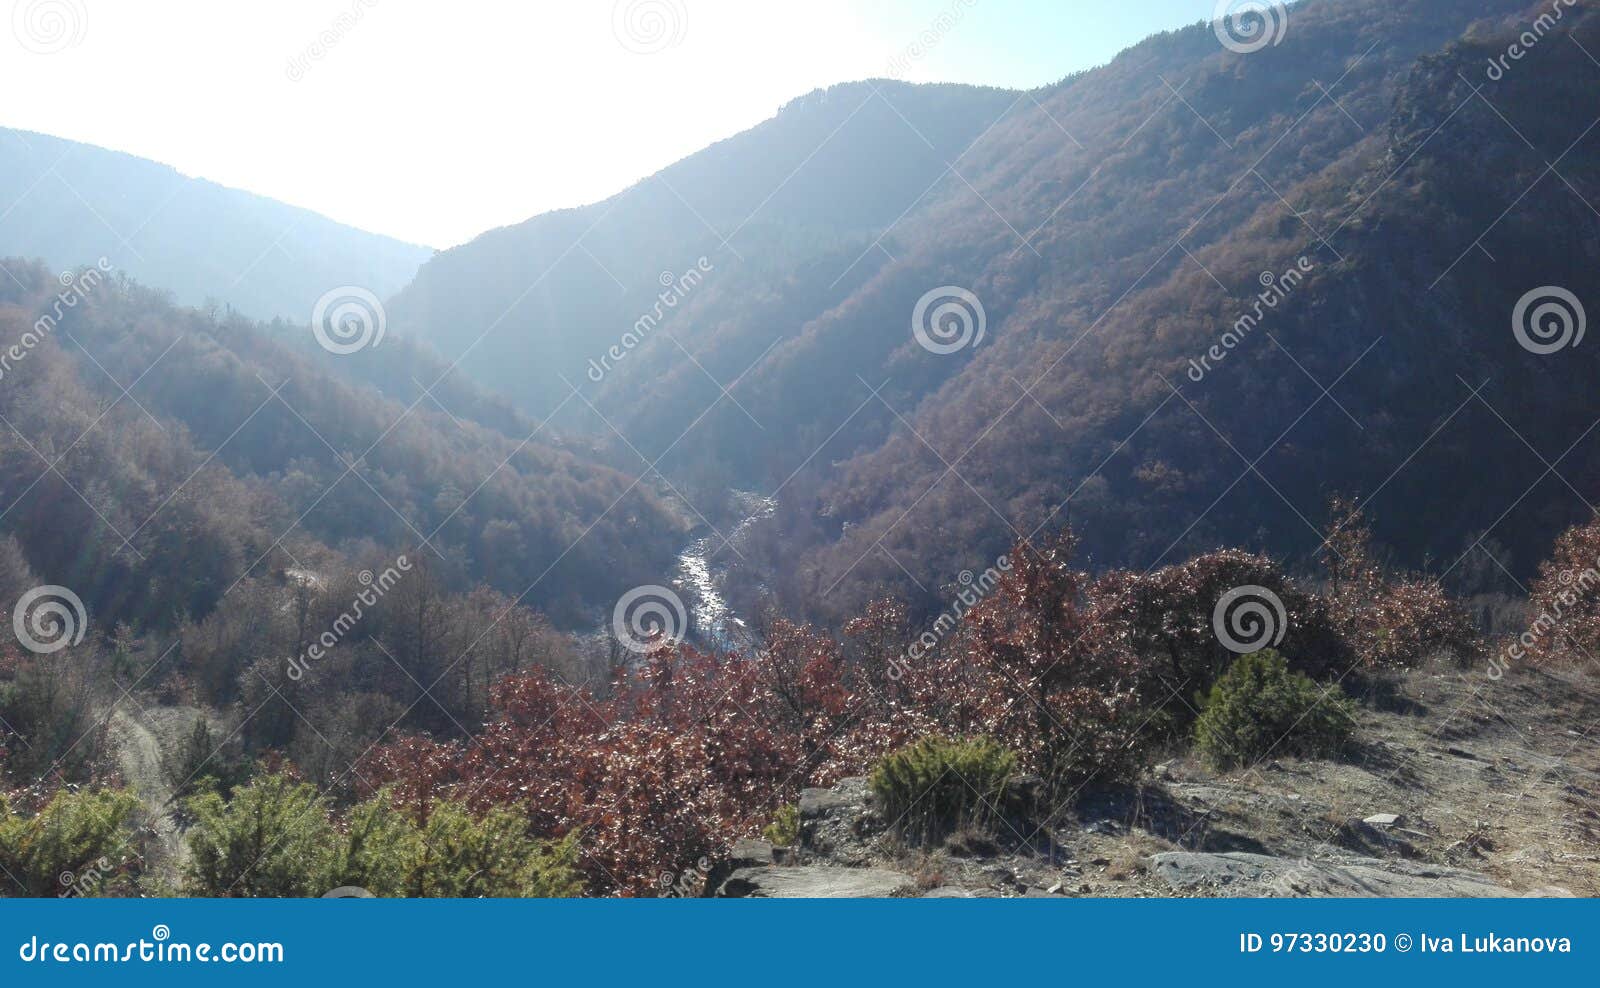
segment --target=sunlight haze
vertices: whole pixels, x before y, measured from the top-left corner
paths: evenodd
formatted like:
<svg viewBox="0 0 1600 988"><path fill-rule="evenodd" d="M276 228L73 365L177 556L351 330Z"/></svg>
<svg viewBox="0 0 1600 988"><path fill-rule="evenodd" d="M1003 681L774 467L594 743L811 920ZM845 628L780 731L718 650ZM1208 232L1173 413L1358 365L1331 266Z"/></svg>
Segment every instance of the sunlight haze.
<svg viewBox="0 0 1600 988"><path fill-rule="evenodd" d="M910 81L1037 87L1102 62L1151 33L1210 18L1212 0L1165 0L1118 6L1116 17L1092 16L1106 4L1041 0L896 0L868 5L822 0L804 5L713 0L605 0L528 4L468 0L439 4L354 0L284 4L169 1L136 5L73 0L82 17L72 45L44 53L30 51L10 32L1 41L0 80L11 95L0 125L47 133L161 161L189 174L306 207L365 229L442 249L544 211L600 200L690 153L764 120L791 99L828 84L895 75ZM951 25L922 57L894 61L940 20ZM669 26L660 43L646 36L657 11ZM321 36L332 40L319 59L307 53Z"/></svg>

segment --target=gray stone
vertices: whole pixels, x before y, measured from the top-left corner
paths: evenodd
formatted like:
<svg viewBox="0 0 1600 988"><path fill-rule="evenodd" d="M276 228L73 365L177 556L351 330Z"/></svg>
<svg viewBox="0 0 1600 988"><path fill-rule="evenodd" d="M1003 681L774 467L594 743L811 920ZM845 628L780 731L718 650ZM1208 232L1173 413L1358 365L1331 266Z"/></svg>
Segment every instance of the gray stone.
<svg viewBox="0 0 1600 988"><path fill-rule="evenodd" d="M1391 861L1358 857L1339 861L1307 861L1245 853L1166 852L1150 858L1150 869L1170 886L1180 890L1212 890L1238 897L1504 897L1508 891L1480 873L1407 861Z"/></svg>
<svg viewBox="0 0 1600 988"><path fill-rule="evenodd" d="M803 791L799 800L801 859L810 861L820 856L836 864L864 867L874 859L871 845L884 825L874 808L875 802L866 779L847 777L830 789L808 789Z"/></svg>
<svg viewBox="0 0 1600 988"><path fill-rule="evenodd" d="M952 886L943 886L923 893L921 898L975 898L974 893L964 888Z"/></svg>
<svg viewBox="0 0 1600 988"><path fill-rule="evenodd" d="M775 862L774 846L768 841L756 839L743 839L735 843L728 860L733 869L770 866Z"/></svg>
<svg viewBox="0 0 1600 988"><path fill-rule="evenodd" d="M1007 779L1002 799L1002 805L1009 810L1026 816L1035 812L1044 804L1047 789L1043 778L1037 775L1018 775Z"/></svg>
<svg viewBox="0 0 1600 988"><path fill-rule="evenodd" d="M1395 827L1400 825L1404 819L1401 815L1390 813L1379 813L1364 818L1363 822L1369 825L1377 827Z"/></svg>
<svg viewBox="0 0 1600 988"><path fill-rule="evenodd" d="M732 873L717 892L718 897L732 898L751 897L790 898L884 898L913 889L915 882L911 877L902 873L876 868L850 868L811 865L786 868L769 867L740 869Z"/></svg>
<svg viewBox="0 0 1600 988"><path fill-rule="evenodd" d="M1174 889L1212 889L1246 897L1284 897L1465 898L1504 897L1508 891L1481 873L1399 860L1364 859L1360 857L1338 860L1296 860L1262 854L1203 854L1186 851L1173 851L1152 856L1149 868Z"/></svg>
<svg viewBox="0 0 1600 988"><path fill-rule="evenodd" d="M834 788L824 789L817 788L802 790L798 805L800 818L805 821L845 814L859 813L866 808L870 795L867 780L859 778L842 779Z"/></svg>

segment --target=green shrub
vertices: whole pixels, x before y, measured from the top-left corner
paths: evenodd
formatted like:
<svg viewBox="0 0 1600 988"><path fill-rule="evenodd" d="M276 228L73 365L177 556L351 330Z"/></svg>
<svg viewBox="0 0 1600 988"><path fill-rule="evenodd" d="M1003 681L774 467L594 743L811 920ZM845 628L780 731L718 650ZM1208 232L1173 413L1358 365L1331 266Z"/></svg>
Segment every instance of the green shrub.
<svg viewBox="0 0 1600 988"><path fill-rule="evenodd" d="M354 807L349 812L347 833L338 854L329 888L360 887L379 897L405 897L409 895L416 863L424 858L421 835L408 817L394 807L386 791L371 799Z"/></svg>
<svg viewBox="0 0 1600 988"><path fill-rule="evenodd" d="M230 801L213 791L188 801L188 810L195 821L188 838L191 853L187 876L188 891L194 895L224 897L318 897L330 890L337 836L329 820L327 807L311 785L295 783L283 774L264 775L235 790Z"/></svg>
<svg viewBox="0 0 1600 988"><path fill-rule="evenodd" d="M251 768L247 761L223 749L217 741L206 718L201 716L195 719L193 728L183 744L166 765L166 775L176 797L181 801L211 791L216 791L225 796L247 779Z"/></svg>
<svg viewBox="0 0 1600 988"><path fill-rule="evenodd" d="M111 876L117 874L130 849L127 823L138 806L137 798L122 790L58 792L40 812L28 818L12 812L4 797L0 795L0 895L42 897L97 894Z"/></svg>
<svg viewBox="0 0 1600 988"><path fill-rule="evenodd" d="M1262 758L1270 752L1315 756L1335 753L1349 742L1354 728L1354 705L1336 685L1323 688L1302 673L1291 672L1285 659L1274 650L1268 649L1238 657L1200 702L1201 712L1194 731L1198 750L1213 765L1224 770Z"/></svg>
<svg viewBox="0 0 1600 988"><path fill-rule="evenodd" d="M559 841L543 841L526 837L526 819L501 806L476 819L461 804L445 802L435 806L421 835L422 855L414 864L411 896L462 898L473 897L572 897L581 893L581 880L574 867L577 856L576 832Z"/></svg>
<svg viewBox="0 0 1600 988"><path fill-rule="evenodd" d="M576 835L554 841L529 838L525 818L502 807L477 817L458 802L435 803L423 824L393 807L387 791L351 809L339 828L314 788L279 775L266 775L236 789L230 801L213 792L189 801L196 823L189 836L191 852L187 888L190 894L209 896L316 897L340 887L356 886L383 897L566 897L581 894Z"/></svg>
<svg viewBox="0 0 1600 988"><path fill-rule="evenodd" d="M21 786L43 777L87 784L106 752L106 732L103 718L97 717L96 690L101 684L90 661L66 663L45 657L19 659L10 678L0 676L0 725L19 740L8 742L4 768L7 775Z"/></svg>
<svg viewBox="0 0 1600 988"><path fill-rule="evenodd" d="M797 804L786 804L779 807L775 813L773 822L763 829L761 836L776 847L793 847L799 840L799 813Z"/></svg>
<svg viewBox="0 0 1600 988"><path fill-rule="evenodd" d="M909 841L931 843L964 827L982 827L992 823L999 810L1006 782L1016 770L1017 756L985 737L958 741L932 735L880 759L872 770L870 783L893 830Z"/></svg>

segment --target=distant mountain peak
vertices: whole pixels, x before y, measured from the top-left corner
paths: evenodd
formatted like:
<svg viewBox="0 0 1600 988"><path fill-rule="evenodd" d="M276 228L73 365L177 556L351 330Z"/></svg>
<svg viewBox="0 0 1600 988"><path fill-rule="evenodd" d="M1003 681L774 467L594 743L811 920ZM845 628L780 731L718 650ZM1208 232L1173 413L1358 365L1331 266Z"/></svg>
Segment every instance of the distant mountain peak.
<svg viewBox="0 0 1600 988"><path fill-rule="evenodd" d="M358 285L384 298L407 284L432 250L346 226L314 212L185 174L167 165L112 150L32 132L0 129L0 194L6 209L0 220L0 255L38 257L59 270L96 262L101 256L145 283L165 288L184 304L219 303L253 317L307 322L320 295L344 285Z"/></svg>

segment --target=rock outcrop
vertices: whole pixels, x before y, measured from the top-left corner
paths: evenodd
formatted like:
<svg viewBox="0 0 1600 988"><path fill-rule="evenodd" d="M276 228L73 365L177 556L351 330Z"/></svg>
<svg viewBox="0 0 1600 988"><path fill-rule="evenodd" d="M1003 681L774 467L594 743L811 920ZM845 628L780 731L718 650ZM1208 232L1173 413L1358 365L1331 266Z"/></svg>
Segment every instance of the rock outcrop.
<svg viewBox="0 0 1600 988"><path fill-rule="evenodd" d="M879 868L859 868L816 865L789 867L744 868L733 872L717 892L718 897L734 898L751 897L788 898L882 898L914 891L915 880L907 874Z"/></svg>
<svg viewBox="0 0 1600 988"><path fill-rule="evenodd" d="M1187 892L1217 892L1236 897L1502 897L1511 893L1482 874L1461 869L1424 865L1409 861L1354 857L1344 860L1299 860L1249 853L1166 852L1150 857L1150 869L1175 890Z"/></svg>

